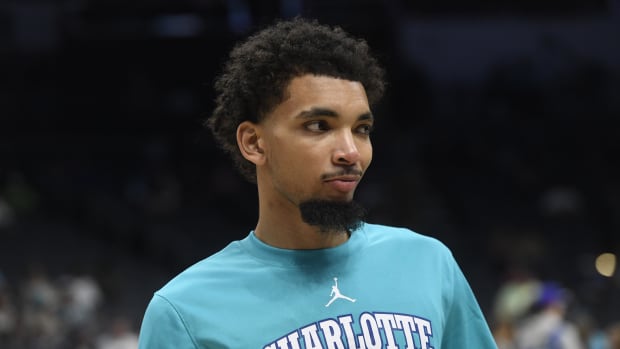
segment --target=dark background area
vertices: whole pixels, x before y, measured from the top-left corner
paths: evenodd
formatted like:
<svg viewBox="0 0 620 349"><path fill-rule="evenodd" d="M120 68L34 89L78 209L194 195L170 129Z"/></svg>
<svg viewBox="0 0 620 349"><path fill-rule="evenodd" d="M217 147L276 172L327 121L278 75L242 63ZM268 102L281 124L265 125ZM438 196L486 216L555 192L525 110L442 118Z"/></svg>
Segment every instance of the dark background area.
<svg viewBox="0 0 620 349"><path fill-rule="evenodd" d="M388 94L375 109L377 129L373 135L374 161L357 196L369 209L369 221L406 227L438 238L450 247L472 285L487 316L492 320L494 298L500 286L519 270L540 279L558 281L573 292L575 303L602 326L620 319L620 278L599 276L594 267L595 257L604 252L619 253L620 237L620 3L616 0L476 1L298 1L189 0L177 1L47 0L4 0L0 5L0 276L16 303L30 271L43 269L50 279L87 272L95 277L104 292L103 317L125 316L137 327L152 292L181 270L247 234L255 225L257 211L255 187L242 180L202 126L213 105L213 81L234 42L274 20L299 14L342 27L353 34L366 39L388 71Z"/></svg>

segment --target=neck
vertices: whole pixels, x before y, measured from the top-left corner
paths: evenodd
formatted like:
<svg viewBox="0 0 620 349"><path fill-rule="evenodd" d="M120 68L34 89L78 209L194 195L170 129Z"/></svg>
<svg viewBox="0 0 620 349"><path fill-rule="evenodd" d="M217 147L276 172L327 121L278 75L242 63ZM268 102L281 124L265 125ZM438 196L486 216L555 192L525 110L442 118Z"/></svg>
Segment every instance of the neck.
<svg viewBox="0 0 620 349"><path fill-rule="evenodd" d="M349 237L349 232L345 231L339 232L322 232L317 228L304 223L300 218L297 222L288 221L283 219L274 221L270 218L260 216L255 230L255 234L260 240L269 245L280 248L287 249L320 249L334 247L346 242Z"/></svg>
<svg viewBox="0 0 620 349"><path fill-rule="evenodd" d="M322 231L319 225L309 224L302 218L299 203L275 187L269 176L263 176L261 172L257 169L257 181L259 212L259 218L254 232L257 238L269 245L280 248L297 250L320 249L334 247L345 243L349 238L349 231L344 227L335 231Z"/></svg>
<svg viewBox="0 0 620 349"><path fill-rule="evenodd" d="M255 234L260 240L269 245L280 248L289 249L318 249L334 247L339 245L347 241L349 237L349 232L345 230L339 231L322 232L319 228L308 224L302 220L301 214L298 205L286 200L269 200L259 192L259 217L257 225L255 229Z"/></svg>

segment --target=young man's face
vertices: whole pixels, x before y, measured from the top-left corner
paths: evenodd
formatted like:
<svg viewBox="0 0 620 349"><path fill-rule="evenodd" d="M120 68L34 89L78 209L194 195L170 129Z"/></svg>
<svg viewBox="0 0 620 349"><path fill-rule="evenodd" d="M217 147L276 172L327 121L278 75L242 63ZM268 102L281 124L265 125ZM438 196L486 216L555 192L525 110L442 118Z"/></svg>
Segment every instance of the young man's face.
<svg viewBox="0 0 620 349"><path fill-rule="evenodd" d="M309 200L324 200L342 202L351 201L356 187L372 159L372 147L369 135L373 125L373 119L364 88L361 83L325 76L305 75L291 80L285 95L285 100L270 113L266 117L260 125L261 139L260 144L264 151L264 164L257 167L259 183L265 186L272 200L290 203L296 205Z"/></svg>

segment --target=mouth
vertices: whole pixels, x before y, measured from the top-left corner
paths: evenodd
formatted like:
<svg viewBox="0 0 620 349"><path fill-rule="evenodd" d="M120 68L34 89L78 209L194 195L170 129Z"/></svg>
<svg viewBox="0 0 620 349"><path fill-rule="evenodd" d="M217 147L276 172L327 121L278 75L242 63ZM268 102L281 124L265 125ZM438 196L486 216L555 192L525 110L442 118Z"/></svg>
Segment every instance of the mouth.
<svg viewBox="0 0 620 349"><path fill-rule="evenodd" d="M359 182L363 174L362 170L346 170L348 171L337 172L339 173L326 174L322 176L323 181L327 182L334 181L352 181Z"/></svg>
<svg viewBox="0 0 620 349"><path fill-rule="evenodd" d="M354 191L358 184L361 179L362 175L361 171L356 171L352 173L332 175L324 179L324 182L338 192L347 193Z"/></svg>
<svg viewBox="0 0 620 349"><path fill-rule="evenodd" d="M336 180L331 180L326 182L326 183L338 192L347 193L354 191L358 183L358 181L354 181L344 180L334 179Z"/></svg>

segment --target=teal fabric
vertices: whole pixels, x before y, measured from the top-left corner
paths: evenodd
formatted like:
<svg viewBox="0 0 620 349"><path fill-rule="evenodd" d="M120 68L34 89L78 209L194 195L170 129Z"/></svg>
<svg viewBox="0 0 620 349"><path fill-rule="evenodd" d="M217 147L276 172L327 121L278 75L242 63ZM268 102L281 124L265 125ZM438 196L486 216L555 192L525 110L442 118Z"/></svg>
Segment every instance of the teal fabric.
<svg viewBox="0 0 620 349"><path fill-rule="evenodd" d="M251 232L245 239L231 243L221 251L188 268L155 293L145 313L140 334L140 349L205 348L301 348L406 348L429 349L474 348L479 349L496 348L485 319L467 282L449 250L437 240L405 229L365 223L347 242L334 248L315 250L284 250L264 244Z"/></svg>

